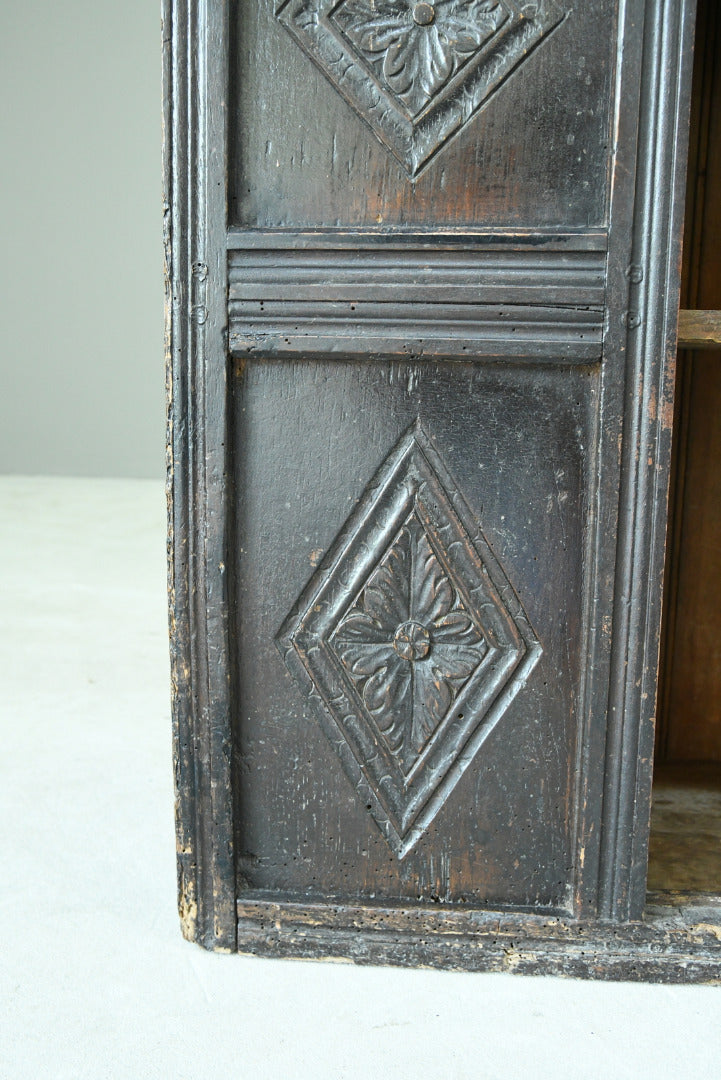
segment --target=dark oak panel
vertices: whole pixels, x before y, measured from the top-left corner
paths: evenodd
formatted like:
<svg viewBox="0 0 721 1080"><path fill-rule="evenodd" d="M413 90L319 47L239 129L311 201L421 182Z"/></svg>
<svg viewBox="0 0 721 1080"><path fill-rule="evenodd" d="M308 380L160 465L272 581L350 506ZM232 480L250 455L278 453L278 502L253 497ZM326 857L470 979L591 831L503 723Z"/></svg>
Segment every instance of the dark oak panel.
<svg viewBox="0 0 721 1080"><path fill-rule="evenodd" d="M510 225L529 226L596 226L607 222L609 148L618 0L579 4L563 0L545 5L567 16L533 49L521 42L518 58L496 90L457 134L437 133L442 146L413 183L403 165L347 100L350 59L342 60L332 75L340 90L322 72L274 14L278 0L238 0L230 6L233 49L233 90L230 122L232 163L229 196L231 222L249 227ZM434 27L413 27L407 0L386 0L378 11L407 26L411 58L427 31L443 30L447 9L462 15L468 4L443 1ZM375 116L372 104L382 93L373 78L375 52L366 61L364 83L370 97L361 108ZM289 6L311 18L337 7L329 0L297 1ZM500 6L516 12L542 6L514 2ZM344 53L337 39L328 49L329 63ZM499 54L508 47L502 34ZM374 13L366 1L367 18Z"/></svg>
<svg viewBox="0 0 721 1080"><path fill-rule="evenodd" d="M572 775L583 648L584 528L592 492L592 447L598 396L598 370L554 365L545 370L519 366L505 373L479 363L433 364L310 360L297 363L244 361L236 386L235 436L238 453L236 640L238 652L238 703L235 712L239 805L238 864L242 881L250 887L322 895L325 888L342 897L363 896L568 907L573 891L574 792ZM275 640L289 613L370 483L405 431L418 417L435 451L466 502L523 607L542 650L539 659L500 714L471 763L410 852L400 859L377 825L362 783L354 790L341 765L342 735L323 733L315 694L289 676ZM388 545L375 546L371 534L362 539L372 568Z"/></svg>
<svg viewBox="0 0 721 1080"><path fill-rule="evenodd" d="M408 0L166 0L167 82L170 435L172 446L171 585L181 918L186 935L209 946L496 967L491 927L524 935L523 965L578 973L629 973L634 949L643 969L667 977L677 945L695 978L712 977L719 965L706 935L697 950L685 932L633 931L644 905L678 286L679 235L692 0L441 0L427 5ZM610 961L588 966L571 941L608 945L607 922L621 929Z"/></svg>

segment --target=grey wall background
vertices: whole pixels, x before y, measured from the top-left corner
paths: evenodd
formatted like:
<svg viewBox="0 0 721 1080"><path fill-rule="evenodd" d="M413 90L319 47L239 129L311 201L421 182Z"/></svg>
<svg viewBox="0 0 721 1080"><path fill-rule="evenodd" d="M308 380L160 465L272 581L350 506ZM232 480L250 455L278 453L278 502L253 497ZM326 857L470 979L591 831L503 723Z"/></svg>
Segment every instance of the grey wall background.
<svg viewBox="0 0 721 1080"><path fill-rule="evenodd" d="M0 312L0 472L102 476L161 477L164 469L163 293L161 227L161 36L159 2L151 0L0 0Z"/></svg>

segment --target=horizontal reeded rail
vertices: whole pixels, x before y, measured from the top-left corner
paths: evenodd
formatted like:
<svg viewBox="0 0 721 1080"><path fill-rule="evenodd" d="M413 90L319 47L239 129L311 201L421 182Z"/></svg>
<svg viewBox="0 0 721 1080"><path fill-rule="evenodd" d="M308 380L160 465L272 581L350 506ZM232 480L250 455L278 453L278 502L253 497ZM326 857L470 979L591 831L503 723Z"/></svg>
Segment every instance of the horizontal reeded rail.
<svg viewBox="0 0 721 1080"><path fill-rule="evenodd" d="M332 249L327 246L270 246L266 237L263 245L229 251L229 319L231 352L241 356L315 353L466 357L495 356L587 363L600 359L603 339L605 254L603 250L526 248L510 250L495 244L461 247L421 244L400 246L379 241L352 248L347 241Z"/></svg>

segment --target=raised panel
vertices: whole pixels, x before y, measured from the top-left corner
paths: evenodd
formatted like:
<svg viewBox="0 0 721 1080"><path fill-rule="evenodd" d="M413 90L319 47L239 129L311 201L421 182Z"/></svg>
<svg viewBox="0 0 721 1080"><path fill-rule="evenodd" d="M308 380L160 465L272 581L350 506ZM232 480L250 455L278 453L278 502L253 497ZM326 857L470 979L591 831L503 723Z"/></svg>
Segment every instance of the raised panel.
<svg viewBox="0 0 721 1080"><path fill-rule="evenodd" d="M510 0L442 0L430 4L403 0L287 0L277 8L277 17L337 90L401 164L413 180L473 118L477 112L568 14L553 0L539 0L532 4Z"/></svg>
<svg viewBox="0 0 721 1080"><path fill-rule="evenodd" d="M495 365L306 359L295 362L243 360L234 384L238 462L234 639L239 666L236 721L239 809L238 868L245 888L372 898L537 905L553 911L573 906L575 786L572 764L578 746L583 653L584 533L593 487L592 447L598 406L598 367L500 368ZM377 587L377 567L401 561L402 527L414 510L410 489L424 479L426 510L420 509L442 576L452 581L476 628L495 640L489 667L478 654L462 699L451 693L439 709L436 745L404 759L397 738L404 720L426 720L436 732L431 696L415 710L390 699L403 693L403 658L375 684L382 710L374 717L353 674L342 625L367 604L362 590ZM380 598L371 618L382 638L396 610ZM433 599L416 619L433 634ZM394 589L402 591L405 571L396 564Z"/></svg>
<svg viewBox="0 0 721 1080"><path fill-rule="evenodd" d="M236 0L231 5L232 55L230 221L248 227L363 226L599 226L607 222L609 161L618 9L617 0L571 3L562 0L494 5L507 13L498 29L446 84L434 85L450 61L450 46L419 74L427 87L431 114L414 126L391 101L374 53L362 58L362 33L355 40L343 5L324 0ZM437 19L427 27L413 21L415 5L403 0L384 0L374 17L409 32L396 43L407 46L409 64L428 55L428 38L449 22L448 38L457 43L462 28L451 21L476 9L476 25L485 27L487 2L459 5L452 0L436 3ZM376 43L384 43L380 27Z"/></svg>

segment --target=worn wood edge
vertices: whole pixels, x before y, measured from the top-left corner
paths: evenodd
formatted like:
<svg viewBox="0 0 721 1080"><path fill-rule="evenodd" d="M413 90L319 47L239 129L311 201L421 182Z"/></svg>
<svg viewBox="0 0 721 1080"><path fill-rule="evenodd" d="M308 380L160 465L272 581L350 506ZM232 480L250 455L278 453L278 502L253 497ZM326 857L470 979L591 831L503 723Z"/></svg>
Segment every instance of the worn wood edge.
<svg viewBox="0 0 721 1080"><path fill-rule="evenodd" d="M660 206L650 177L648 199L655 207L656 215L648 242L650 254L658 243L666 258L651 264L644 314L652 333L645 343L645 390L638 407L643 420L638 464L648 486L639 490L640 530L648 549L647 567L636 566L633 615L638 618L638 681L634 684L640 717L639 739L630 746L636 777L635 789L629 784L624 814L630 825L628 902L620 910L635 919L641 915L647 902L647 880L662 612L675 399L678 317L688 157L696 0L683 0L676 17L667 21L665 47L671 51L662 56L661 83L670 87L666 114L659 129L657 175L669 178L666 206Z"/></svg>
<svg viewBox="0 0 721 1080"><path fill-rule="evenodd" d="M626 981L721 984L721 898L664 894L653 897L645 921L619 925L576 921L549 915L438 908L306 903L249 896L238 899L238 951L245 954L305 959L335 959L361 964L422 967L481 972L498 972Z"/></svg>
<svg viewBox="0 0 721 1080"><path fill-rule="evenodd" d="M604 339L604 360L598 372L598 401L593 418L593 455L589 465L587 514L588 524L585 536L582 661L578 693L577 751L569 761L569 777L575 777L572 820L573 882L573 912L577 918L596 919L603 904L608 872L608 852L603 844L602 814L608 811L604 761L614 760L613 718L608 701L612 684L613 608L618 556L612 539L617 534L619 515L621 419L624 407L624 362L632 303L632 279L638 269L631 266L637 147L639 129L645 0L631 0L620 8L616 48L614 101L624 106L613 109L607 137L614 150L609 169L608 246L606 288L607 312Z"/></svg>
<svg viewBox="0 0 721 1080"><path fill-rule="evenodd" d="M270 361L291 358L305 359L311 353L332 357L334 361L355 360L360 356L369 361L455 361L460 363L481 360L490 362L531 363L560 366L588 366L600 362L603 356L602 329L591 326L585 334L569 332L544 339L529 332L525 334L514 334L511 342L501 328L492 335L487 331L472 337L467 331L456 336L441 335L431 325L423 338L402 334L402 326L393 336L366 332L351 357L347 352L347 341L339 324L336 332L317 333L317 323L307 318L308 331L284 330L274 325L270 329L249 323L239 328L239 321L232 321L229 342L230 352L240 362L248 358Z"/></svg>
<svg viewBox="0 0 721 1080"><path fill-rule="evenodd" d="M697 349L716 349L721 348L721 311L705 310L681 309L679 313L678 334L678 348Z"/></svg>
<svg viewBox="0 0 721 1080"><path fill-rule="evenodd" d="M646 0L636 187L631 255L627 272L630 283L626 330L626 380L619 511L617 582L614 608L599 887L599 916L620 923L641 918L645 904L666 523L673 414L678 302L693 45L695 0Z"/></svg>
<svg viewBox="0 0 721 1080"><path fill-rule="evenodd" d="M166 437L167 573L170 659L177 874L177 900L181 929L186 939L197 940L198 922L198 881L195 790L193 779L192 754L188 753L187 742L192 724L191 683L189 667L190 635L188 612L188 565L179 556L180 537L189 531L186 448L175 427L174 418L187 396L184 390L181 358L183 330L178 303L182 287L179 242L173 240L178 232L176 183L180 180L174 155L173 122L177 88L173 65L174 1L163 0L161 11L163 72L163 219L165 306Z"/></svg>
<svg viewBox="0 0 721 1080"><path fill-rule="evenodd" d="M200 107L203 118L203 243L192 271L198 270L198 290L193 308L199 325L207 312L207 322L199 327L204 336L201 405L203 465L203 511L197 526L203 538L203 623L206 629L205 668L207 683L207 709L204 716L210 754L208 791L209 825L212 837L211 879L213 923L207 928L213 948L231 952L236 946L236 872L235 861L232 708L232 654L230 638L230 599L226 568L232 544L233 469L228 378L227 319L227 83L229 60L229 0L202 0L200 25L202 48ZM207 274L207 287L203 288L203 277Z"/></svg>
<svg viewBox="0 0 721 1080"><path fill-rule="evenodd" d="M505 227L471 229L461 226L456 228L434 229L370 227L297 229L291 228L253 229L233 227L228 230L227 247L230 252L285 249L290 251L313 250L381 250L387 252L400 250L495 251L516 250L582 253L607 252L608 236L606 229L511 228Z"/></svg>
<svg viewBox="0 0 721 1080"><path fill-rule="evenodd" d="M216 950L235 949L234 880L228 666L220 661L227 648L227 599L224 595L224 554L227 543L227 499L225 494L224 429L226 420L224 363L218 373L218 350L225 356L223 281L207 286L214 249L225 248L224 220L209 228L217 213L217 200L225 197L224 188L208 181L225 166L216 148L225 142L216 114L223 96L211 87L222 66L226 0L163 0L164 231L166 287L166 363L168 400L168 579L179 913L183 936ZM222 421L215 430L208 431L209 414ZM223 294L220 312L212 296ZM224 273L225 259L214 258Z"/></svg>

